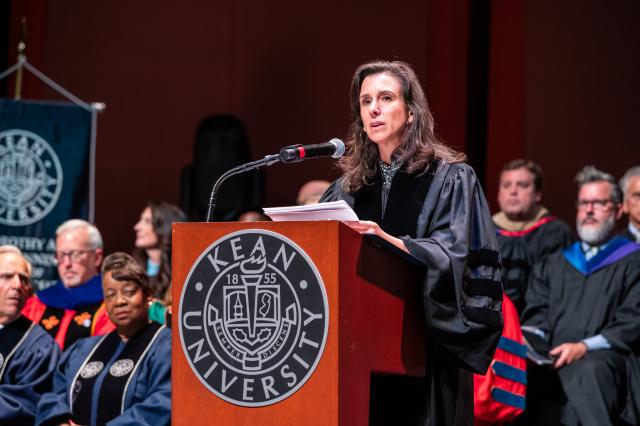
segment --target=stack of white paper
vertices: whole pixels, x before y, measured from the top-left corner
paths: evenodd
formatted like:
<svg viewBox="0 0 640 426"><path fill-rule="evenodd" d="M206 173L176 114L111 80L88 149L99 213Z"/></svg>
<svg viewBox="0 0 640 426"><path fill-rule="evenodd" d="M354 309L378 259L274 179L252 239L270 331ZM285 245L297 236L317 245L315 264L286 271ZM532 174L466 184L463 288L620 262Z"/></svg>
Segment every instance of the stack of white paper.
<svg viewBox="0 0 640 426"><path fill-rule="evenodd" d="M264 208L264 213L274 221L312 221L327 220L350 221L358 221L357 215L345 201L339 200L340 201L329 202L310 205Z"/></svg>

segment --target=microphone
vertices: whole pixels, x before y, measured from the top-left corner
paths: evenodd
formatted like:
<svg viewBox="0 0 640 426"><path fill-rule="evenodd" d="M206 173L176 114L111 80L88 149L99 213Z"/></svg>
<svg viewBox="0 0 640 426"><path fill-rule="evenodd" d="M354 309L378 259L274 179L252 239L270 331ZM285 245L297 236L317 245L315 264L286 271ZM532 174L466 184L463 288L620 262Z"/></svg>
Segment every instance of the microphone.
<svg viewBox="0 0 640 426"><path fill-rule="evenodd" d="M328 142L319 144L303 145L293 145L281 149L279 154L267 155L262 159L239 165L227 171L221 175L215 183L212 189L208 206L206 222L212 221L218 191L223 182L230 177L238 174L257 169L264 166L270 166L278 162L288 163L301 161L307 158L314 158L330 156L334 158L339 158L345 153L345 146L342 140L335 138Z"/></svg>
<svg viewBox="0 0 640 426"><path fill-rule="evenodd" d="M302 145L294 145L286 147L280 150L279 156L281 161L285 163L298 162L310 158L328 157L339 158L345 153L345 146L342 140L334 138L327 142L318 144Z"/></svg>

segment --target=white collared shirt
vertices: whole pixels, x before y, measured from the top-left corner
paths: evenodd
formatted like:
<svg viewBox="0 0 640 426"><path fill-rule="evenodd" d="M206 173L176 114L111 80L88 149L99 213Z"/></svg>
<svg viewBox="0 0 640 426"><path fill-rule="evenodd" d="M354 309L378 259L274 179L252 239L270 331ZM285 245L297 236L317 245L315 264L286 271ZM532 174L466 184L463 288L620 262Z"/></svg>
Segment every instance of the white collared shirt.
<svg viewBox="0 0 640 426"><path fill-rule="evenodd" d="M631 222L629 222L628 227L630 233L635 236L635 241L636 243L640 243L640 229L636 228Z"/></svg>
<svg viewBox="0 0 640 426"><path fill-rule="evenodd" d="M584 241L580 243L586 260L588 261L595 257L603 246L591 246L586 243Z"/></svg>

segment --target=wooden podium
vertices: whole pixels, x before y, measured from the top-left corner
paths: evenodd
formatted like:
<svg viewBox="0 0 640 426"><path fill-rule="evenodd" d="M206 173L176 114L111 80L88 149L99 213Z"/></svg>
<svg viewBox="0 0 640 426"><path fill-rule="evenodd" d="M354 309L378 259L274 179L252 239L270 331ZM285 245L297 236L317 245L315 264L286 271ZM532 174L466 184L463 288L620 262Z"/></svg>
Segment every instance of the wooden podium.
<svg viewBox="0 0 640 426"><path fill-rule="evenodd" d="M359 234L343 223L329 221L323 222L185 223L173 224L173 275L172 424L180 425L369 425L370 382L373 374L425 376L425 329L420 285L424 270L370 238ZM315 369L306 382L290 396L270 405L255 407L241 406L224 400L207 388L195 373L183 347L180 325L194 327L191 319L181 318L181 299L190 271L211 245L228 235L243 230L264 230L279 234L292 241L305 253L317 269L325 288L328 307L328 329L324 349ZM199 290L204 285L198 282Z"/></svg>

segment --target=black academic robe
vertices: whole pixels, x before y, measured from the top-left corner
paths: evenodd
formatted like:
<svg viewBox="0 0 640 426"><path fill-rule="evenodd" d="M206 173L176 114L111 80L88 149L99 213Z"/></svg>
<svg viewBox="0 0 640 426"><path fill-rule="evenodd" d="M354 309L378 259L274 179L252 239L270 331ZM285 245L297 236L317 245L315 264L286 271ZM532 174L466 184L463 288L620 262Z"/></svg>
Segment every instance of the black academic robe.
<svg viewBox="0 0 640 426"><path fill-rule="evenodd" d="M495 232L486 200L473 169L465 163L445 164L434 162L426 173L410 174L401 169L394 176L389 193L384 216L382 212L382 178L379 170L371 185L364 186L353 194L344 193L339 180L333 183L320 201L345 200L354 210L360 219L375 221L385 232L402 239L410 253L424 264L427 270L422 287L423 303L427 327L427 401L425 425L473 425L473 373L485 373L495 351L502 329L500 272L498 250Z"/></svg>
<svg viewBox="0 0 640 426"><path fill-rule="evenodd" d="M50 389L53 374L60 356L60 351L53 339L39 326L34 324L22 315L18 319L0 329L0 339L5 343L9 338L9 333L19 332L21 338L10 357L5 354L0 362L0 425L24 425L33 424L36 412L36 406L42 395Z"/></svg>
<svg viewBox="0 0 640 426"><path fill-rule="evenodd" d="M575 241L572 231L565 222L547 215L538 222L539 226L534 225L529 229L518 232L508 232L497 227L498 239L502 264L501 274L504 291L514 303L520 314L524 307L524 297L526 286L529 280L530 271L534 263L553 253L561 250L567 247Z"/></svg>
<svg viewBox="0 0 640 426"><path fill-rule="evenodd" d="M609 343L612 348L590 351L585 357L557 370L542 370L538 376L533 375L529 385L530 395L543 400L548 397L548 401L528 400L532 423L547 424L560 420L570 424L596 425L617 424L616 419L624 418L630 424L639 424L638 410L640 395L640 298L640 251L630 252L611 264L605 261L609 253L602 253L589 262L585 261L578 243L564 251L554 254L534 266L526 295L526 307L522 317L522 324L539 328L545 332L551 348L564 343L574 343L601 334Z"/></svg>

